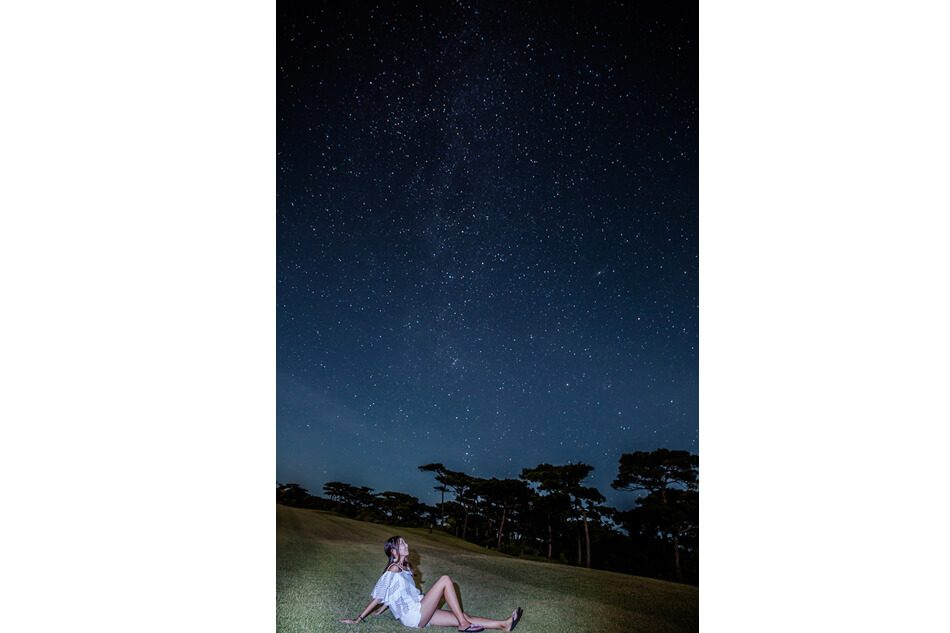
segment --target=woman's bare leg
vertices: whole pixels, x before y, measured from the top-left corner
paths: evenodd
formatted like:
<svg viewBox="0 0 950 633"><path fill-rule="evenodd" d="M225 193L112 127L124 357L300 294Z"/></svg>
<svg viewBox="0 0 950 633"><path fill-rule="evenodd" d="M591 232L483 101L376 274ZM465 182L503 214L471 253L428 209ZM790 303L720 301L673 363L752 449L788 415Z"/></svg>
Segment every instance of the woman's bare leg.
<svg viewBox="0 0 950 633"><path fill-rule="evenodd" d="M512 617L505 620L494 620L465 614L469 621L486 629L498 629L506 631L510 628ZM433 626L459 626L457 618L448 610L437 609L428 623Z"/></svg>
<svg viewBox="0 0 950 633"><path fill-rule="evenodd" d="M487 629L489 628L498 629L506 631L510 630L514 616L516 612L513 612L511 617L505 620L496 620L477 617L472 616L468 616L470 621L475 624L477 624Z"/></svg>
<svg viewBox="0 0 950 633"><path fill-rule="evenodd" d="M442 626L446 627L451 626L459 626L458 620L452 612L444 609L437 609L430 619L428 624L432 626ZM424 625L420 623L420 627Z"/></svg>
<svg viewBox="0 0 950 633"><path fill-rule="evenodd" d="M427 625L437 611L443 595L455 621L455 625L461 629L468 628L472 621L462 612L458 598L455 592L454 586L449 576L441 576L430 590L425 593L420 604L421 612L421 617L418 627L423 627ZM437 626L452 626L451 622ZM445 621L445 617L440 615L438 619Z"/></svg>
<svg viewBox="0 0 950 633"><path fill-rule="evenodd" d="M479 625L486 629L498 629L506 631L509 630L512 619L511 617L505 620L496 620L472 616L468 616L470 621L475 624Z"/></svg>

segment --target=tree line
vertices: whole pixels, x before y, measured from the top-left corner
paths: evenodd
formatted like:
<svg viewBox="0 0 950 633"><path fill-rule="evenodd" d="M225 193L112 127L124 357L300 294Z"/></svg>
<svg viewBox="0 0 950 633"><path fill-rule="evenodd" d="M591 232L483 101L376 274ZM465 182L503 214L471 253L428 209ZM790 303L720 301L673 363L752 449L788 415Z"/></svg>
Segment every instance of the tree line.
<svg viewBox="0 0 950 633"><path fill-rule="evenodd" d="M297 484L277 484L277 502L285 505L334 511L354 518L397 526L439 528L474 543L512 555L698 584L698 456L685 451L661 449L622 454L612 489L640 493L633 508L623 512L605 505L605 497L594 487L583 485L594 468L584 463L557 465L543 463L531 468L524 468L517 479L480 478L434 463L418 466L421 471L433 474L440 502L433 507L410 495L391 491L379 492L341 482L329 482L322 488L326 498L316 497Z"/></svg>

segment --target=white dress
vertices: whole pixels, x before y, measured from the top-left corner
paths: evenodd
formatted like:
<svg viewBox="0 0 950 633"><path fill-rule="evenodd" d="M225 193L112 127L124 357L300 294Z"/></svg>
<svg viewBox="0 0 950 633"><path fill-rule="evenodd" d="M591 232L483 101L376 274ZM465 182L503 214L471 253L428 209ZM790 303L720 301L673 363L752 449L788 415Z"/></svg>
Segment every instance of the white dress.
<svg viewBox="0 0 950 633"><path fill-rule="evenodd" d="M394 616L406 626L418 629L421 618L421 609L420 605L423 595L414 584L412 572L407 570L396 572L387 571L383 573L373 590L371 596L383 603L388 605Z"/></svg>

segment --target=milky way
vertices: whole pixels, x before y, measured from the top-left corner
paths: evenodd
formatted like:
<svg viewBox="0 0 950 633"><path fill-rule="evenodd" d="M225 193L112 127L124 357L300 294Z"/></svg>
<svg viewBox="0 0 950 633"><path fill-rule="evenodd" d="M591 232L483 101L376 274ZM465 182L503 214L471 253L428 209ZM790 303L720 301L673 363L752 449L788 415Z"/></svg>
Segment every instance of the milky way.
<svg viewBox="0 0 950 633"><path fill-rule="evenodd" d="M590 481L618 507L632 504L630 494L610 491L620 453L664 447L698 452L698 63L696 7L680 4L659 9L608 3L602 8L552 9L553 4L500 2L369 8L354 2L278 12L277 231L277 479L320 491L332 480L413 494L432 504L434 480L415 467L435 461L480 477L514 477L541 462L584 461L596 468Z"/></svg>

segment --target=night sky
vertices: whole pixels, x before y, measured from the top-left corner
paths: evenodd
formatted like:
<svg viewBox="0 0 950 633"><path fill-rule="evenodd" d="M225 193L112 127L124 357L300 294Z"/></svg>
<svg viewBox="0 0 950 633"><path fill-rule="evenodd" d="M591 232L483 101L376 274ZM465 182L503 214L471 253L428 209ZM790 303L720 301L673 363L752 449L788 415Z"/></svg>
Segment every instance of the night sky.
<svg viewBox="0 0 950 633"><path fill-rule="evenodd" d="M588 483L597 487L614 507L632 507L635 495L610 490L621 453L664 447L698 452L698 9L690 3L666 3L658 9L614 1L564 10L562 3L454 2L375 7L346 1L300 9L277 7L277 481L298 483L318 495L333 480L408 493L435 504L434 479L416 467L433 461L478 477L517 477L524 467L582 461L596 467Z"/></svg>

